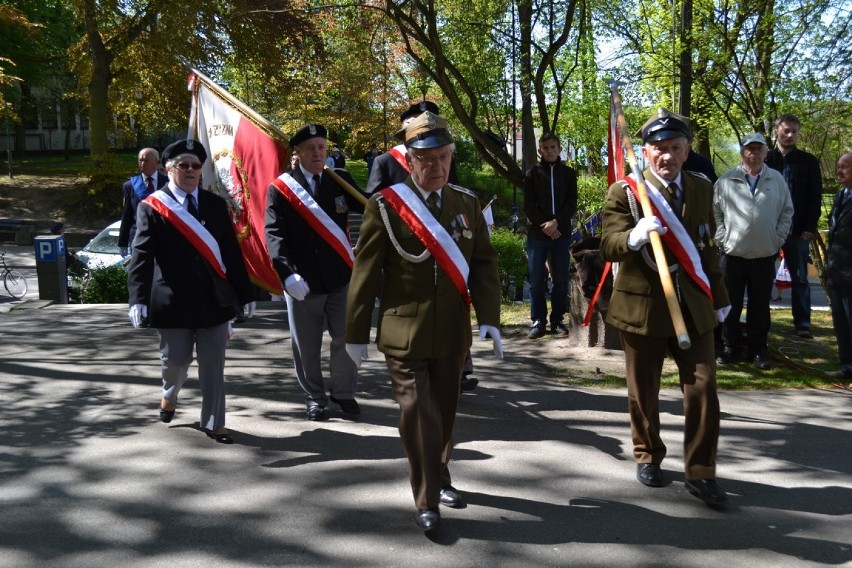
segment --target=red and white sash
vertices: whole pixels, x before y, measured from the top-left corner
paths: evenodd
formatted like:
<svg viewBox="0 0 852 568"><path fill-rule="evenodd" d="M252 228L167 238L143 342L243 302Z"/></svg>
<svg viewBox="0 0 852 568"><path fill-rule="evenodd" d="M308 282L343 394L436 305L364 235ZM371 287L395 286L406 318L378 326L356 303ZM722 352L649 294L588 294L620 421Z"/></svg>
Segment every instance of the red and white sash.
<svg viewBox="0 0 852 568"><path fill-rule="evenodd" d="M429 210L423 201L409 186L403 183L398 183L384 189L379 192L402 220L432 255L442 270L446 273L465 302L470 307L471 301L467 286L467 282L469 274L469 266L455 241Z"/></svg>
<svg viewBox="0 0 852 568"><path fill-rule="evenodd" d="M650 199L654 213L669 230L660 237L689 276L712 301L712 293L709 280L703 270L698 250L682 223L665 198L656 187L646 182L647 193ZM637 201L639 201L638 190L635 179L630 176L623 179L630 188Z"/></svg>
<svg viewBox="0 0 852 568"><path fill-rule="evenodd" d="M218 243L210 232L173 197L163 190L158 190L140 202L148 205L181 233L199 252L211 266L220 278L226 279L226 268L222 260L221 252Z"/></svg>
<svg viewBox="0 0 852 568"><path fill-rule="evenodd" d="M271 182L294 209L309 225L343 260L351 269L354 262L354 256L349 237L319 205L307 190L303 187L290 174L286 173Z"/></svg>
<svg viewBox="0 0 852 568"><path fill-rule="evenodd" d="M391 148L388 152L404 169L405 171L410 173L410 169L407 162L406 157L405 157L408 151L404 145L400 144Z"/></svg>

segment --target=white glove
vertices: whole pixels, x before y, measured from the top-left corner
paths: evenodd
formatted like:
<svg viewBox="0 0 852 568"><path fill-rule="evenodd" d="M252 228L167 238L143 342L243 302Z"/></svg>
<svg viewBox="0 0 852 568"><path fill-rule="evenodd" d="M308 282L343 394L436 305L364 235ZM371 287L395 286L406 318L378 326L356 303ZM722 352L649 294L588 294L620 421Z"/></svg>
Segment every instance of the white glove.
<svg viewBox="0 0 852 568"><path fill-rule="evenodd" d="M298 274L293 274L286 278L284 283L285 291L293 298L298 301L302 301L310 293L310 289L306 281Z"/></svg>
<svg viewBox="0 0 852 568"><path fill-rule="evenodd" d="M490 337L493 341L493 350L496 357L502 360L504 355L502 344L501 335L499 329L493 326L487 325L480 325L480 339L485 340Z"/></svg>
<svg viewBox="0 0 852 568"><path fill-rule="evenodd" d="M134 328L139 328L144 320L148 315L148 310L147 305L141 304L135 304L130 307L129 312L129 317L132 324Z"/></svg>
<svg viewBox="0 0 852 568"><path fill-rule="evenodd" d="M720 322L724 322L727 316L731 310L731 306L729 305L722 308L715 310L717 320Z"/></svg>
<svg viewBox="0 0 852 568"><path fill-rule="evenodd" d="M650 232L658 232L661 236L667 232L667 228L663 226L656 216L642 217L631 231L628 237L627 243L629 248L634 251L639 249L650 241Z"/></svg>
<svg viewBox="0 0 852 568"><path fill-rule="evenodd" d="M355 364L356 368L360 367L364 359L368 359L368 344L356 344L346 343L345 346L346 352Z"/></svg>
<svg viewBox="0 0 852 568"><path fill-rule="evenodd" d="M257 302L253 301L243 305L243 312L246 319L250 318L254 315L256 307L256 303Z"/></svg>

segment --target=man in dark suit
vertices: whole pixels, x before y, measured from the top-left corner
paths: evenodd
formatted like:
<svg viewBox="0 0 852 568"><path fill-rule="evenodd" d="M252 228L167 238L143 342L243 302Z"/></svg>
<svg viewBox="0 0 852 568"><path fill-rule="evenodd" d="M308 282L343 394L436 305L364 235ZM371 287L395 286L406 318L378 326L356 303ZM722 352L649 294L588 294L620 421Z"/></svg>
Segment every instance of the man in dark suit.
<svg viewBox="0 0 852 568"><path fill-rule="evenodd" d="M329 400L340 406L344 414L360 415L360 408L355 398L357 369L345 352L344 334L346 297L353 259L348 230L348 211L364 212L361 201L342 187L325 168L327 153L327 129L321 125L309 124L298 130L289 141L300 162L294 170L279 177L269 186L266 216L266 237L269 254L284 286L294 363L299 384L306 393L306 415L311 421L326 419ZM326 321L331 341L331 348L328 379L324 378L321 365L322 338ZM357 186L346 170L335 170L336 174L356 190Z"/></svg>
<svg viewBox="0 0 852 568"><path fill-rule="evenodd" d="M406 159L411 172L406 181L380 191L367 202L347 303L346 348L357 365L366 357L375 299L381 284L377 345L386 359L400 413L399 431L409 463L410 479L417 511L416 522L425 531L440 525L439 503L452 508L462 506L462 498L452 485L448 465L452 448L452 433L460 389L460 374L471 343L470 304L474 306L480 326L480 338L492 338L496 355L503 357L499 328L500 290L496 251L492 245L477 197L469 190L446 183L455 146L444 119L428 111L405 127Z"/></svg>
<svg viewBox="0 0 852 568"><path fill-rule="evenodd" d="M835 198L829 217L828 247L825 270L829 291L832 316L836 337L841 368L838 374L846 378L852 377L852 152L846 152L839 159L836 166L836 171L841 187Z"/></svg>
<svg viewBox="0 0 852 568"><path fill-rule="evenodd" d="M632 178L610 185L603 214L603 231L600 251L604 259L619 263L606 321L620 330L625 353L629 410L638 481L647 486L658 487L666 485L660 465L667 452L660 434L659 391L663 360L669 352L678 366L684 401L685 425L684 442L686 489L706 503L715 505L726 501L725 493L714 480L720 415L716 386L714 341L713 330L730 309L713 237L715 230L712 204L713 188L706 178L681 170L689 151L688 126L665 109L660 109L642 126L643 155L650 166L644 173L649 195L660 217L641 217ZM687 350L679 347L649 242L652 230L666 236L667 264L676 268L672 274L691 344Z"/></svg>
<svg viewBox="0 0 852 568"><path fill-rule="evenodd" d="M236 305L239 301L247 318L254 313L253 291L225 201L211 192L198 190L201 166L207 158L207 152L200 142L193 140L180 140L165 148L162 157L170 182L142 201L137 212L137 233L128 270L129 316L135 328L147 323L158 330L162 365L162 398L160 406L160 420L168 424L173 418L179 393L186 380L195 347L202 398L200 425L202 431L219 443L230 444L233 440L225 427L225 402L224 379L225 351L229 335L229 321L237 315Z"/></svg>
<svg viewBox="0 0 852 568"><path fill-rule="evenodd" d="M153 148L143 148L138 155L139 175L134 175L123 184L123 204L119 234L118 243L121 254L126 257L129 253L129 248L132 244L136 231L136 215L138 204L150 194L167 184L169 179L166 175L158 171L159 153Z"/></svg>

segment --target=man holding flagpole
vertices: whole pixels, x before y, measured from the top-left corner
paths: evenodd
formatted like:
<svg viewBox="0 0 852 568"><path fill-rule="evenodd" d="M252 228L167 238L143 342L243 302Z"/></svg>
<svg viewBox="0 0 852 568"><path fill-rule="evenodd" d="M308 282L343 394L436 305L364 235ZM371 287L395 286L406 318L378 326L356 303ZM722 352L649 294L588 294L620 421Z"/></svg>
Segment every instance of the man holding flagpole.
<svg viewBox="0 0 852 568"><path fill-rule="evenodd" d="M642 127L643 155L650 167L643 173L655 216L642 216L636 178L632 176L610 185L603 213L601 253L604 259L619 263L606 320L620 331L625 354L629 410L638 481L651 488L667 485L660 465L666 455L666 447L661 438L659 392L663 360L669 352L677 364L684 401L684 464L687 490L707 504L719 505L726 500L726 495L716 482L716 458L720 419L716 380L714 329L731 309L714 241L715 229L712 201L713 189L706 177L681 170L688 156L690 132L687 125L667 109L658 109ZM689 348L682 349L676 334L655 260L648 244L652 231L660 234L665 245L666 257L689 338Z"/></svg>
<svg viewBox="0 0 852 568"><path fill-rule="evenodd" d="M327 156L327 130L323 125L309 124L297 131L289 141L299 160L298 167L274 180L268 190L265 231L268 250L274 266L284 286L294 363L298 382L306 394L306 416L311 421L326 420L329 401L338 405L345 414L360 415L360 407L355 399L357 370L345 351L344 336L347 291L354 257L349 238L348 214L351 209L362 214L364 206L324 170ZM321 363L322 339L326 324L331 338L331 348L328 379L324 378ZM355 188L355 182L346 170L336 170L336 174Z"/></svg>

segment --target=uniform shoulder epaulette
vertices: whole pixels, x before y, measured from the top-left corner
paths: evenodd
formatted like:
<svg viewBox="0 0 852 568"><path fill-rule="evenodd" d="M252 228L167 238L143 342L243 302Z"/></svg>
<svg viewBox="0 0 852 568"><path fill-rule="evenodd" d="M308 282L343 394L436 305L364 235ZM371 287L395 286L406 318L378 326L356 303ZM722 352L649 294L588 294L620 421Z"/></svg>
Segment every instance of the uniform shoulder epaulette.
<svg viewBox="0 0 852 568"><path fill-rule="evenodd" d="M712 184L712 182L704 173L696 171L688 170L683 170L683 171L696 177L704 180Z"/></svg>
<svg viewBox="0 0 852 568"><path fill-rule="evenodd" d="M472 191L464 187L453 184L448 183L447 185L454 190L460 193L463 193L478 199L478 196Z"/></svg>

